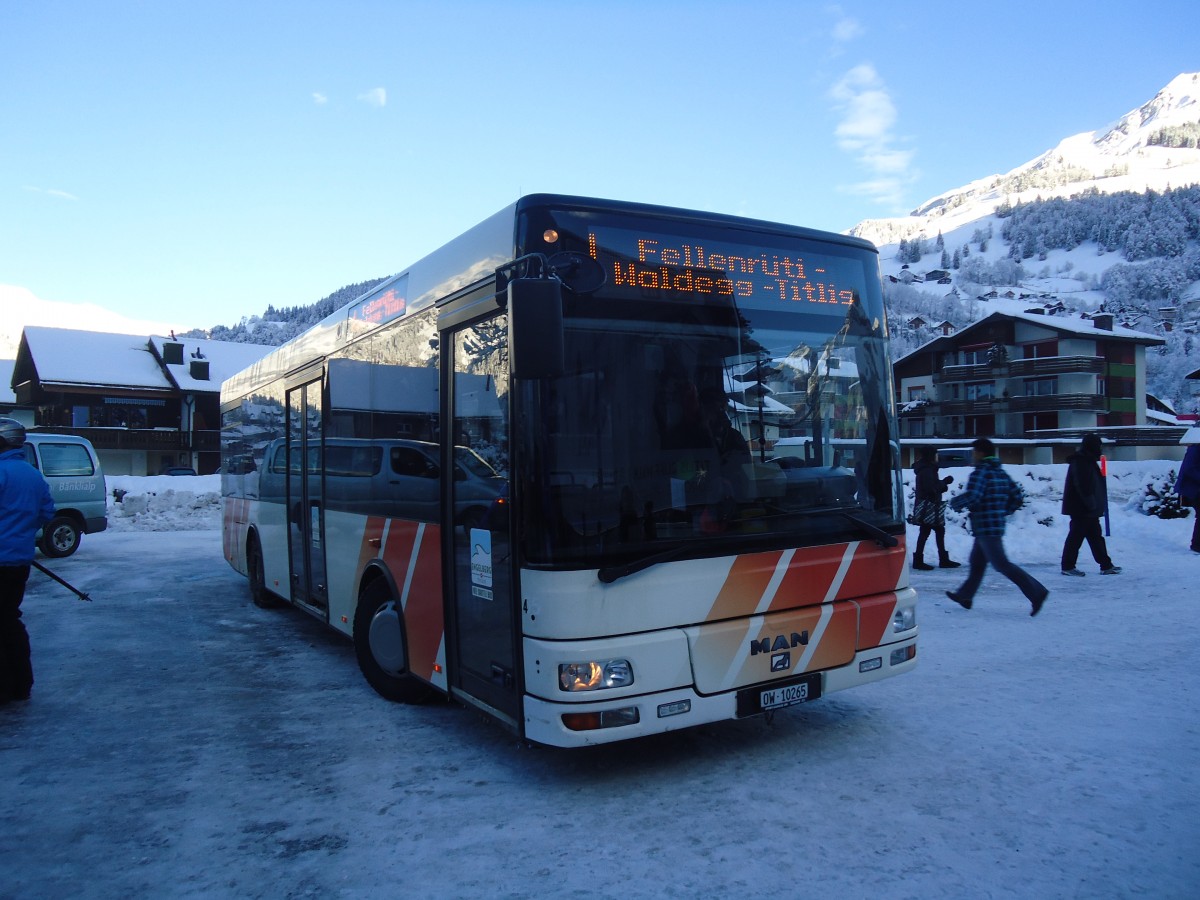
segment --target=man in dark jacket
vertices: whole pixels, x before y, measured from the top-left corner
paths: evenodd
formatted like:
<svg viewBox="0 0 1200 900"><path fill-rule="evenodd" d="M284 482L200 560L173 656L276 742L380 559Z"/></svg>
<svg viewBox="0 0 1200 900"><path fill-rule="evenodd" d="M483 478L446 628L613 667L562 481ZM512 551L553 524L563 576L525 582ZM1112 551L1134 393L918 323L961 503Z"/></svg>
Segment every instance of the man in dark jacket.
<svg viewBox="0 0 1200 900"><path fill-rule="evenodd" d="M0 704L29 698L33 682L28 634L21 620L20 608L35 551L35 537L38 530L53 518L56 509L47 484L41 474L27 462L21 446L25 440L25 429L17 420L0 416Z"/></svg>
<svg viewBox="0 0 1200 900"><path fill-rule="evenodd" d="M1061 512L1070 518L1069 530L1062 549L1061 568L1064 575L1083 577L1084 573L1076 567L1079 552L1085 539L1103 575L1118 575L1122 570L1109 558L1100 520L1107 510L1107 490L1105 480L1099 466L1102 450L1102 439L1092 432L1082 437L1080 449L1068 458L1068 469L1064 486Z"/></svg>
<svg viewBox="0 0 1200 900"><path fill-rule="evenodd" d="M1007 558L1003 544L1006 518L1022 506L1023 498L1021 490L1004 471L996 455L993 442L986 438L978 438L972 445L975 465L965 490L950 501L950 506L956 510L969 509L974 542L968 561L968 578L956 591L946 591L947 597L967 609L972 609L974 595L979 588L988 563L1016 584L1031 604L1031 616L1037 616L1049 592L1043 585Z"/></svg>

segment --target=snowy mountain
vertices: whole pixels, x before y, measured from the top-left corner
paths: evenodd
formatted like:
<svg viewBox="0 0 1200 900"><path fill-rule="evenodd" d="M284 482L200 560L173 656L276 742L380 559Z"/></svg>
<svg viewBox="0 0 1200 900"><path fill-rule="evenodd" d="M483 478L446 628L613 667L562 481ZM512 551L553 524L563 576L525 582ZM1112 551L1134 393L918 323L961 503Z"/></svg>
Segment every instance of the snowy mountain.
<svg viewBox="0 0 1200 900"><path fill-rule="evenodd" d="M994 311L1021 312L1036 306L1053 315L1081 315L1103 307L1130 328L1163 336L1168 345L1147 357L1148 390L1181 412L1197 411L1182 376L1200 366L1200 72L1177 76L1150 101L1101 129L1069 137L1031 161L1004 174L989 176L930 199L904 218L866 220L850 231L879 245L893 339L893 359L934 338L933 327L945 322L959 328Z"/></svg>
<svg viewBox="0 0 1200 900"><path fill-rule="evenodd" d="M1007 173L988 176L942 194L923 203L907 217L864 220L850 231L883 247L922 235L932 240L939 231L948 238L950 232L976 227L1006 201L1011 205L1054 197L1068 197L1092 188L1103 193L1156 191L1200 183L1200 153L1196 139L1200 131L1200 73L1179 74L1150 101L1101 129L1066 138L1054 148ZM1163 144L1163 136L1191 133L1191 146L1174 147Z"/></svg>

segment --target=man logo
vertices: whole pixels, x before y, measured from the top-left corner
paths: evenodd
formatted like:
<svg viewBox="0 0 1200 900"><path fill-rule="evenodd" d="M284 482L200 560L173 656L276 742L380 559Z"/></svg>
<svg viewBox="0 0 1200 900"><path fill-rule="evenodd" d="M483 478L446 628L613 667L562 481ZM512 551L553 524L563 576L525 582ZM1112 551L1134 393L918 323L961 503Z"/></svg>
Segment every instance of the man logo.
<svg viewBox="0 0 1200 900"><path fill-rule="evenodd" d="M790 670L791 666L790 652L785 652L772 656L771 660L770 671L775 672L786 671Z"/></svg>
<svg viewBox="0 0 1200 900"><path fill-rule="evenodd" d="M750 644L750 656L794 648L798 646L807 646L809 642L809 632L805 630L799 633L793 632L788 635L777 635L773 637L768 636L757 640L751 639Z"/></svg>

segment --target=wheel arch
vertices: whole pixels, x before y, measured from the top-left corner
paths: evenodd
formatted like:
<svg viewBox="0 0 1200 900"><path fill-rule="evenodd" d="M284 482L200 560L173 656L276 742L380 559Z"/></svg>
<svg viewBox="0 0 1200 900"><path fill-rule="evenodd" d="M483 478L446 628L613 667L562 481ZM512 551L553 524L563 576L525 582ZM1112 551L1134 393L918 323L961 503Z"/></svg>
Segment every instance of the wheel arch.
<svg viewBox="0 0 1200 900"><path fill-rule="evenodd" d="M400 599L397 582L390 570L382 561L377 559L368 563L360 576L355 594L355 605L366 590L380 580L385 581L394 598L398 604Z"/></svg>
<svg viewBox="0 0 1200 900"><path fill-rule="evenodd" d="M55 515L57 517L69 518L77 527L81 532L85 532L86 518L80 509L69 507L60 507L56 508Z"/></svg>

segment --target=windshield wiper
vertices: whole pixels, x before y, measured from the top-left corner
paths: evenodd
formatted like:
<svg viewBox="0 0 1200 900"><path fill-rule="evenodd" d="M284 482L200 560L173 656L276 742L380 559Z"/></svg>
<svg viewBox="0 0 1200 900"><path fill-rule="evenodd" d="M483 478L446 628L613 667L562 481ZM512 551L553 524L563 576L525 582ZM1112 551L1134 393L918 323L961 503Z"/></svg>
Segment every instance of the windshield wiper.
<svg viewBox="0 0 1200 900"><path fill-rule="evenodd" d="M874 539L880 546L889 548L897 545L898 541L895 537L872 524L845 510L840 510L838 513Z"/></svg>
<svg viewBox="0 0 1200 900"><path fill-rule="evenodd" d="M643 570L660 563L672 561L686 555L687 551L693 549L688 545L681 545L668 550L646 556L628 563L599 568L598 579L603 583L611 583L621 578Z"/></svg>

